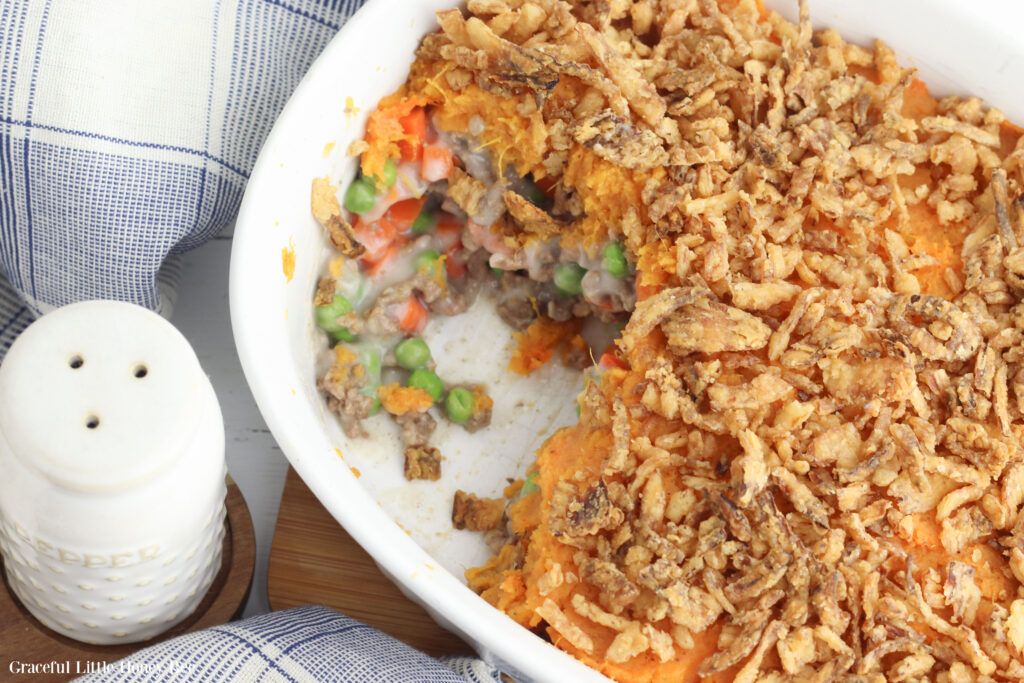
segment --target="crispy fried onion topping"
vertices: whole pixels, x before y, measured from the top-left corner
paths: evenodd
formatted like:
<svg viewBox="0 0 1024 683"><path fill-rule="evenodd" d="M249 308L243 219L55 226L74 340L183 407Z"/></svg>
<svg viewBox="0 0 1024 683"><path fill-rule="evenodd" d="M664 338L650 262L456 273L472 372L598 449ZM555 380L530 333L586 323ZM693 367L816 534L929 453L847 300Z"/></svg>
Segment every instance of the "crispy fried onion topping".
<svg viewBox="0 0 1024 683"><path fill-rule="evenodd" d="M616 198L588 196L584 178L567 174L580 159L626 170L620 177L642 179L608 232L623 239L638 265L638 302L618 344L631 369L587 389L580 428L609 434L600 465L571 473L547 490L541 532L572 551L554 579L545 572L543 602L526 621L541 619L567 644L599 662L668 661L709 638L714 650L696 670L701 677L728 672L738 680L971 681L1024 679L1024 452L1024 145L999 113L974 98L947 97L935 102L881 41L868 48L845 43L833 30L812 31L804 1L796 25L745 0L725 11L713 0L566 3L558 0L469 0L466 11L441 12L441 32L425 40L418 55L448 68L432 96L448 97L470 83L541 116L548 134L535 138L541 165L573 195L573 225ZM506 194L513 221L522 230L548 236L572 226ZM451 193L467 212L480 195L478 182L457 171Z"/></svg>

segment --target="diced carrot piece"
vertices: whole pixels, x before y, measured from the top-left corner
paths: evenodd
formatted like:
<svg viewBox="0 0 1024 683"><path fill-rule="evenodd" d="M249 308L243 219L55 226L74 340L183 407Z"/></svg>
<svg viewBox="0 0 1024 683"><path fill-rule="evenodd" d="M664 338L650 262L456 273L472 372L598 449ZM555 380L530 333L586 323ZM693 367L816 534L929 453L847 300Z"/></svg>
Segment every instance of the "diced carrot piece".
<svg viewBox="0 0 1024 683"><path fill-rule="evenodd" d="M461 244L461 233L462 227L458 220L449 214L445 213L440 213L437 220L436 233L441 243L443 251L447 252Z"/></svg>
<svg viewBox="0 0 1024 683"><path fill-rule="evenodd" d="M417 107L408 114L398 119L406 136L402 139L398 140L398 144L403 161L417 161L422 158L423 144L427 135L427 120L425 107Z"/></svg>
<svg viewBox="0 0 1024 683"><path fill-rule="evenodd" d="M411 198L396 202L388 210L386 214L387 219L394 227L397 232L404 232L410 229L417 216L419 215L425 202L425 198Z"/></svg>
<svg viewBox="0 0 1024 683"><path fill-rule="evenodd" d="M512 250L505 244L502 235L492 230L492 226L484 227L477 224L470 218L466 223L467 229L475 240L491 253L510 254Z"/></svg>
<svg viewBox="0 0 1024 683"><path fill-rule="evenodd" d="M457 246L446 252L445 264L447 275L449 279L456 279L464 276L468 271L467 265L459 252L458 246Z"/></svg>
<svg viewBox="0 0 1024 683"><path fill-rule="evenodd" d="M398 313L399 321L399 325L402 330L408 334L412 334L421 330L425 324L428 316L428 311L418 296L414 295L401 305Z"/></svg>
<svg viewBox="0 0 1024 683"><path fill-rule="evenodd" d="M387 246L383 253L376 259L371 261L366 259L365 255L361 260L365 267L367 274L372 277L378 276L386 267L397 259L405 245L406 241L403 237L399 239Z"/></svg>
<svg viewBox="0 0 1024 683"><path fill-rule="evenodd" d="M391 243L394 241L397 231L392 223L383 217L378 221L367 223L357 219L353 226L353 230L358 240L365 247L365 252L362 257L363 261L369 263L377 262L383 257Z"/></svg>
<svg viewBox="0 0 1024 683"><path fill-rule="evenodd" d="M361 169L364 175L371 177L379 175L383 171L386 160L400 153L400 141L404 140L408 134L400 121L416 108L422 108L431 101L421 95L407 98L395 97L384 98L378 110L369 115L365 140L369 148L362 154Z"/></svg>
<svg viewBox="0 0 1024 683"><path fill-rule="evenodd" d="M421 175L426 181L433 182L448 178L454 166L452 151L446 145L424 145L422 155L422 164Z"/></svg>
<svg viewBox="0 0 1024 683"><path fill-rule="evenodd" d="M636 285L637 298L641 301L657 293L661 288L658 286L640 284Z"/></svg>
<svg viewBox="0 0 1024 683"><path fill-rule="evenodd" d="M613 368L628 369L628 364L616 355L613 349L609 348L600 357L598 364L601 368Z"/></svg>

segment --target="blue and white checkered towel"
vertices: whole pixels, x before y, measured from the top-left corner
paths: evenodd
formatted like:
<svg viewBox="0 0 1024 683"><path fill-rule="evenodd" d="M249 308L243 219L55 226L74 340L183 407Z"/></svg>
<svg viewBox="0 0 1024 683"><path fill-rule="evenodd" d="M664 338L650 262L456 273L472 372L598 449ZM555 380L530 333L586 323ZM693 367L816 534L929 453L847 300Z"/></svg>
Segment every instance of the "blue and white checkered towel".
<svg viewBox="0 0 1024 683"><path fill-rule="evenodd" d="M386 683L502 683L499 675L480 660L465 658L433 659L363 624L324 607L302 607L261 616L179 637L148 648L77 679L78 683L137 683L191 681L245 683L249 682Z"/></svg>
<svg viewBox="0 0 1024 683"><path fill-rule="evenodd" d="M1 0L0 5L0 359L15 338L36 316L70 302L99 298L131 301L169 315L176 278L175 256L206 241L234 219L251 166L274 119L315 57L363 0ZM367 682L496 680L480 660L454 659L459 672L374 630L322 607L277 613L175 639L88 677L90 681L306 680Z"/></svg>
<svg viewBox="0 0 1024 683"><path fill-rule="evenodd" d="M130 301L168 315L176 279L175 256L203 243L227 225L236 214L248 175L270 126L313 59L362 0L5 0L0 3L0 357L33 318L55 307L85 299L105 298Z"/></svg>

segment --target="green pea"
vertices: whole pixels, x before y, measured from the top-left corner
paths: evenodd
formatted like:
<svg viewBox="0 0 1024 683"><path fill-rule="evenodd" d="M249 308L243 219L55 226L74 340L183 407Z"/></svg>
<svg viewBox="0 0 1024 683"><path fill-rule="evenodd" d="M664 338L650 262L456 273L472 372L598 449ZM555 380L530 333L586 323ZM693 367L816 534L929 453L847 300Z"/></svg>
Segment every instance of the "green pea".
<svg viewBox="0 0 1024 683"><path fill-rule="evenodd" d="M371 398L373 402L369 412L368 413L369 416L375 415L380 410L381 406L380 400L377 396L377 391L380 385L378 380L377 382L373 382L359 389L358 393Z"/></svg>
<svg viewBox="0 0 1024 683"><path fill-rule="evenodd" d="M376 203L376 191L373 181L361 176L353 181L350 185L345 194L344 201L345 208L354 213L359 214L367 212L373 208Z"/></svg>
<svg viewBox="0 0 1024 683"><path fill-rule="evenodd" d="M472 415L475 407L475 400L472 393L467 389L460 387L456 387L449 392L445 400L445 407L447 415L451 421L460 424L467 422Z"/></svg>
<svg viewBox="0 0 1024 683"><path fill-rule="evenodd" d="M505 271L501 268L490 266L491 271L495 277L500 279L503 275Z"/></svg>
<svg viewBox="0 0 1024 683"><path fill-rule="evenodd" d="M424 368L420 368L413 371L410 376L407 383L408 386L418 388L427 392L431 397L435 401L439 400L443 392L443 386L439 377L433 372Z"/></svg>
<svg viewBox="0 0 1024 683"><path fill-rule="evenodd" d="M331 303L318 306L315 307L315 313L318 325L322 328L327 329L336 326L336 319L341 316L350 313L352 310L351 302L344 296L340 294L335 294Z"/></svg>
<svg viewBox="0 0 1024 683"><path fill-rule="evenodd" d="M380 410L381 406L380 400L377 396L377 390L380 385L381 373L381 355L379 349L372 348L364 348L359 351L359 361L364 367L368 383L359 389L359 393L373 399L373 404L368 415L374 415Z"/></svg>
<svg viewBox="0 0 1024 683"><path fill-rule="evenodd" d="M381 407L381 403L376 394L377 390L380 386L378 382L363 387L357 392L372 399L372 406L368 412L368 416L372 416L378 413Z"/></svg>
<svg viewBox="0 0 1024 683"><path fill-rule="evenodd" d="M398 364L402 367L411 370L422 367L430 360L431 356L429 348L425 341L419 338L407 338L397 345L394 352Z"/></svg>
<svg viewBox="0 0 1024 683"><path fill-rule="evenodd" d="M615 277L621 278L628 275L628 264L622 246L618 243L613 242L607 245L603 251L602 267L610 274Z"/></svg>
<svg viewBox="0 0 1024 683"><path fill-rule="evenodd" d="M539 485L535 481L540 472L536 471L529 474L526 478L523 485L520 490L520 494L525 496L540 489Z"/></svg>
<svg viewBox="0 0 1024 683"><path fill-rule="evenodd" d="M332 303L320 306L316 306L314 310L317 324L336 341L352 341L355 337L347 328L337 323L337 318L353 311L350 301L341 294L335 294Z"/></svg>
<svg viewBox="0 0 1024 683"><path fill-rule="evenodd" d="M359 361L364 367L367 374L371 381L379 384L381 373L381 355L379 350L375 348L365 348L359 352ZM371 395L376 395L376 389L374 389Z"/></svg>
<svg viewBox="0 0 1024 683"><path fill-rule="evenodd" d="M577 263L561 263L555 266L553 274L553 281L556 288L561 294L568 296L580 294L582 290L581 281L585 273L588 271Z"/></svg>
<svg viewBox="0 0 1024 683"><path fill-rule="evenodd" d="M336 342L350 342L355 340L355 336L351 331L344 327L339 327L338 329L330 331L328 333L331 339Z"/></svg>
<svg viewBox="0 0 1024 683"><path fill-rule="evenodd" d="M397 167L394 161L387 158L381 176L375 176L374 178L376 186L382 186L385 188L393 187L397 179Z"/></svg>
<svg viewBox="0 0 1024 683"><path fill-rule="evenodd" d="M377 414L380 410L382 405L380 400L377 396L373 396L373 404L371 408L368 413L368 416L372 416ZM374 387L374 391L376 391L376 387Z"/></svg>
<svg viewBox="0 0 1024 683"><path fill-rule="evenodd" d="M414 261L414 266L418 272L426 273L436 278L441 275L442 271L440 258L442 257L439 252L435 250L425 250L418 255Z"/></svg>
<svg viewBox="0 0 1024 683"><path fill-rule="evenodd" d="M435 213L424 208L419 214L413 222L410 229L413 234L423 234L434 231L437 221Z"/></svg>

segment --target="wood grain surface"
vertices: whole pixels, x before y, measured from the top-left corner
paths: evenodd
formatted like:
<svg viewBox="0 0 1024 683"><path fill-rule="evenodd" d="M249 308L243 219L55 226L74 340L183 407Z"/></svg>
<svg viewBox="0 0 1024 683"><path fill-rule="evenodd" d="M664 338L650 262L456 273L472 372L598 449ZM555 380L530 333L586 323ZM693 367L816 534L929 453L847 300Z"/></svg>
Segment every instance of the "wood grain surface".
<svg viewBox="0 0 1024 683"><path fill-rule="evenodd" d="M0 680L21 680L37 682L66 681L88 671L87 667L118 660L143 648L178 635L222 624L237 618L243 609L251 586L256 556L256 548L253 525L247 505L238 487L229 477L227 483L227 515L221 567L203 600L192 615L170 630L148 641L122 645L90 645L76 641L56 633L44 626L27 611L9 589L5 577L0 591ZM70 673L11 675L11 662L42 664L53 662L69 662Z"/></svg>
<svg viewBox="0 0 1024 683"><path fill-rule="evenodd" d="M272 545L268 570L268 592L271 609L278 610L307 604L323 604L372 626L416 648L434 656L473 653L461 639L438 626L421 607L407 598L381 572L370 556L361 548L320 503L294 470L290 468L287 475Z"/></svg>

